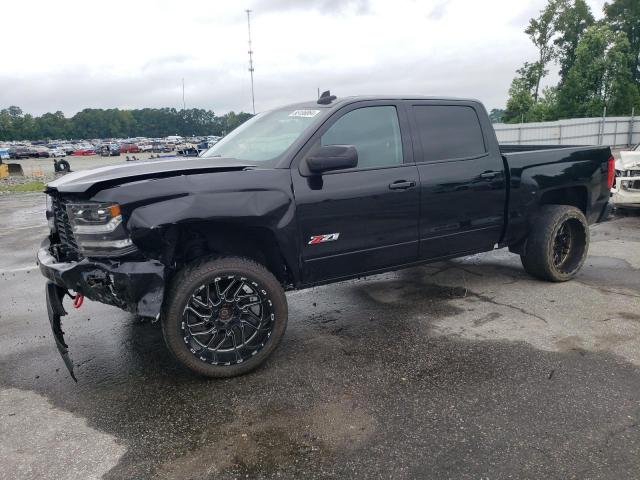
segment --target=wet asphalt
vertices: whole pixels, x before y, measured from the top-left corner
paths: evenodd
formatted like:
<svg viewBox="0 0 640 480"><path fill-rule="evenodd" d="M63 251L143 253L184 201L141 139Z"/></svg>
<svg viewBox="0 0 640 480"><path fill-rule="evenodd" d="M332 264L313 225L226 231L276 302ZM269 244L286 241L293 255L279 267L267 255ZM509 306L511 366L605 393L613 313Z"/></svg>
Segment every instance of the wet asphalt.
<svg viewBox="0 0 640 480"><path fill-rule="evenodd" d="M0 236L0 479L28 478L107 479L138 478L182 479L271 478L383 478L492 479L515 478L640 479L640 215L624 215L592 229L591 255L577 280L560 285L531 280L521 269L518 257L502 251L287 294L290 312L289 328L281 345L265 366L244 377L217 381L199 379L174 363L163 344L159 326L90 300L62 320L79 381L71 381L56 350L49 329L44 301L44 281L34 266L34 253L45 229L41 194L0 197L0 215L5 221Z"/></svg>

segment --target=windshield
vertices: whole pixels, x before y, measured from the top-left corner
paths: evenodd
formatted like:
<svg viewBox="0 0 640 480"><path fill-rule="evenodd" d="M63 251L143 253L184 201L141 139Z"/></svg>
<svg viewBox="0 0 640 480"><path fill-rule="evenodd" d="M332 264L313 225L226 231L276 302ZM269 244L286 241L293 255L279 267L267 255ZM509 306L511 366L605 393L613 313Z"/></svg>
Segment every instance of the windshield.
<svg viewBox="0 0 640 480"><path fill-rule="evenodd" d="M242 160L261 162L273 159L284 153L315 119L321 110L276 110L259 114L238 127L205 152L201 157L224 157Z"/></svg>

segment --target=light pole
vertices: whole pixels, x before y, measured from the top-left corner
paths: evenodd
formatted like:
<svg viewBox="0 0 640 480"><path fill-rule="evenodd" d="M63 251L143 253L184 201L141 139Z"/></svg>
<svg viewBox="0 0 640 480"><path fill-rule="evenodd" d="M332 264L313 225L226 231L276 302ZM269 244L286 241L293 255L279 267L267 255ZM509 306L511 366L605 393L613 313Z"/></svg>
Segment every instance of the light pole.
<svg viewBox="0 0 640 480"><path fill-rule="evenodd" d="M254 81L253 74L254 70L252 56L253 55L251 37L250 19L251 9L246 10L247 15L248 29L248 42L249 48L248 52L249 56L249 69L251 80L251 85L252 105L253 113L255 116L255 106L254 85Z"/></svg>

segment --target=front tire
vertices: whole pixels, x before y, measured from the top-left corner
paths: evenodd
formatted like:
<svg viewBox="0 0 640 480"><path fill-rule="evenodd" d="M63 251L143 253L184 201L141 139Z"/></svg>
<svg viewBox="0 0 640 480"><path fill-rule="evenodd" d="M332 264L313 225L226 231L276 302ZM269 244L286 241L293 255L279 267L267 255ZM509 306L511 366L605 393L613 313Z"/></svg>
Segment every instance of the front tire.
<svg viewBox="0 0 640 480"><path fill-rule="evenodd" d="M532 223L531 230L527 239L521 259L524 268L530 275L543 280L555 282L567 281L573 278L581 268L587 256L589 244L589 229L587 221L583 213L575 207L563 205L547 205L540 208Z"/></svg>
<svg viewBox="0 0 640 480"><path fill-rule="evenodd" d="M167 293L167 302L162 319L162 328L165 341L169 350L180 363L197 374L213 378L232 377L252 371L264 362L277 347L285 332L288 318L288 308L283 289L277 279L263 266L249 259L234 257L208 257L185 267L175 276Z"/></svg>

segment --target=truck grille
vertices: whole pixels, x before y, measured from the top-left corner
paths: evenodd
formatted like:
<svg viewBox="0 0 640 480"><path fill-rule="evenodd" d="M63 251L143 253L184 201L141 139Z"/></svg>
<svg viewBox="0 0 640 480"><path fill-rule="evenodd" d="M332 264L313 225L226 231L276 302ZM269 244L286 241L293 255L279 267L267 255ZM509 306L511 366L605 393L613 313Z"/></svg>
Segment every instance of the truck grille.
<svg viewBox="0 0 640 480"><path fill-rule="evenodd" d="M55 197L52 199L55 228L59 238L61 247L68 256L77 257L78 255L78 246L75 239L72 228L68 218L65 201Z"/></svg>

